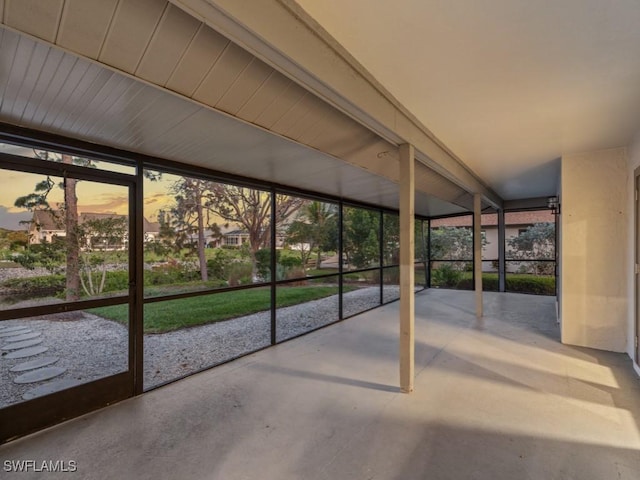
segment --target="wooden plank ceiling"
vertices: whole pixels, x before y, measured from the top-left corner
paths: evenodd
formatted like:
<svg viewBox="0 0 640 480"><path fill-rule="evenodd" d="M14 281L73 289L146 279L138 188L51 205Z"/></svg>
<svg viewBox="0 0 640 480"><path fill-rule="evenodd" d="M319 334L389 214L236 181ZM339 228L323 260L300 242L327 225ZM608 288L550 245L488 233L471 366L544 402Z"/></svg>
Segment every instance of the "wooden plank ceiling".
<svg viewBox="0 0 640 480"><path fill-rule="evenodd" d="M7 28L0 29L0 121L51 132L150 155L393 208L398 208L397 184L398 176L397 147L387 142L196 19L164 0L0 0L0 17ZM464 190L420 163L417 167L417 212L424 215L441 215L471 209L471 198Z"/></svg>

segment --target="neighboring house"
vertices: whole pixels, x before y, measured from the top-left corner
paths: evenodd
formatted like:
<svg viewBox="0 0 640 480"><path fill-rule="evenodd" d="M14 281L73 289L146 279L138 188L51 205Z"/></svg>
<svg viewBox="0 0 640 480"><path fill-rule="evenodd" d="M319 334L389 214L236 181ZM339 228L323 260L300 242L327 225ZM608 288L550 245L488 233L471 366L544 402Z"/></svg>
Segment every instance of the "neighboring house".
<svg viewBox="0 0 640 480"><path fill-rule="evenodd" d="M236 229L225 232L222 232L222 240L221 245L224 246L236 247L240 247L246 243L249 244L249 233L245 230L240 229ZM276 248L283 248L286 240L286 233L278 231L276 234Z"/></svg>
<svg viewBox="0 0 640 480"><path fill-rule="evenodd" d="M157 222L152 222L148 221L144 216L143 218L144 240L145 243L153 242L158 240L160 235L160 224Z"/></svg>
<svg viewBox="0 0 640 480"><path fill-rule="evenodd" d="M66 237L66 232L64 224L64 218L61 212L57 210L50 211L46 210L35 210L28 230L29 240L29 244L33 245L53 242L55 238L62 238ZM116 218L128 219L127 215L121 215L113 213L102 213L84 212L79 214L78 221L80 225L88 221ZM160 231L160 227L158 223L149 221L143 216L144 241L149 242L157 240ZM128 242L128 236L126 233L121 242L119 242L116 248L123 249Z"/></svg>
<svg viewBox="0 0 640 480"><path fill-rule="evenodd" d="M555 223L555 215L549 210L535 210L537 211L505 212L505 237L506 241L519 235L529 227L538 223ZM485 236L486 243L483 247L482 255L484 260L483 263L483 271L496 271L496 264L498 257L499 240L498 231L498 221L497 214L482 214L482 231ZM465 227L472 228L473 218L471 214L462 216L439 219L431 219L431 228L446 227ZM507 264L507 271L512 273L517 271L520 265L514 261ZM509 258L509 249L507 244L507 253L506 257Z"/></svg>

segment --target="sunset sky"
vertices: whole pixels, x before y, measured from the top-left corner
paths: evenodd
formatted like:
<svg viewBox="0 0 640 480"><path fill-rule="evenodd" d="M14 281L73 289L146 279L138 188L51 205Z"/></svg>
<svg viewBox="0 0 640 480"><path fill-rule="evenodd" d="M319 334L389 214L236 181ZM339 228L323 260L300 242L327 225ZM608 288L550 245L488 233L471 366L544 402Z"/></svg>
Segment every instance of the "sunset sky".
<svg viewBox="0 0 640 480"><path fill-rule="evenodd" d="M44 175L2 170L0 186L0 227L13 230L21 230L27 228L19 222L31 219L33 214L23 209L14 206L16 199L33 192L36 184L46 179ZM126 187L98 183L86 181L81 181L77 184L78 206L79 212L127 214L128 209L128 192ZM170 185L178 178L172 175L164 175L160 181L155 182L145 181L144 216L151 221L155 221L159 209L165 208L173 202L173 198L169 192ZM48 195L49 204L54 206L63 201L63 190L56 185ZM52 178L56 183L61 182L61 178Z"/></svg>

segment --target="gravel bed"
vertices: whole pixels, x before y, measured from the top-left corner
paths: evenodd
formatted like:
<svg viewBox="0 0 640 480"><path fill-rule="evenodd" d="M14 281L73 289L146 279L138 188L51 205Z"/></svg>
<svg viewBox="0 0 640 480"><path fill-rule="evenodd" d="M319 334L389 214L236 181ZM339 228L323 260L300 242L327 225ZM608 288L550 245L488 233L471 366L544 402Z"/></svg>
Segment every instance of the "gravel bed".
<svg viewBox="0 0 640 480"><path fill-rule="evenodd" d="M28 278L38 276L43 276L52 275L49 271L44 268L38 267L30 270L22 267L17 267L13 268L0 268L0 284L6 280L14 278Z"/></svg>
<svg viewBox="0 0 640 480"><path fill-rule="evenodd" d="M44 382L28 384L17 384L12 380L22 373L9 372L15 365L44 356L56 356L61 358L52 366L67 368L67 372L49 381L72 380L83 383L126 370L128 355L128 341L127 330L123 325L83 312L72 314L63 314L1 322L0 326L24 326L32 330L41 332L42 346L49 347L48 351L34 357L19 359L0 358L0 407L20 402L23 394ZM261 312L234 319L162 334L146 334L144 338L145 389L267 346L270 342L270 312ZM338 320L338 295L325 298L277 310L277 341L293 337ZM343 300L346 316L377 306L379 300L379 287L366 287L346 293ZM8 344L4 338L0 338L0 347ZM384 288L390 292L398 286Z"/></svg>

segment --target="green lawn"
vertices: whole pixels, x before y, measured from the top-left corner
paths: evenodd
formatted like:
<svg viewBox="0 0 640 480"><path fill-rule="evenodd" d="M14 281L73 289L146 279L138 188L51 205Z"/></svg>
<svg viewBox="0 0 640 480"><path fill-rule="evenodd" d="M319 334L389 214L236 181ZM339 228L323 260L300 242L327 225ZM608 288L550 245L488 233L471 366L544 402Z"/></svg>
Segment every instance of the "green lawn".
<svg viewBox="0 0 640 480"><path fill-rule="evenodd" d="M270 309L270 287L260 287L259 288L233 291L146 304L144 308L144 333L163 333L183 328L201 325L229 319ZM297 286L293 287L277 287L277 307L284 307L299 304L337 294L337 286ZM89 310L90 313L125 324L128 322L128 305L118 305L116 306L102 307ZM345 286L345 292L352 289Z"/></svg>

